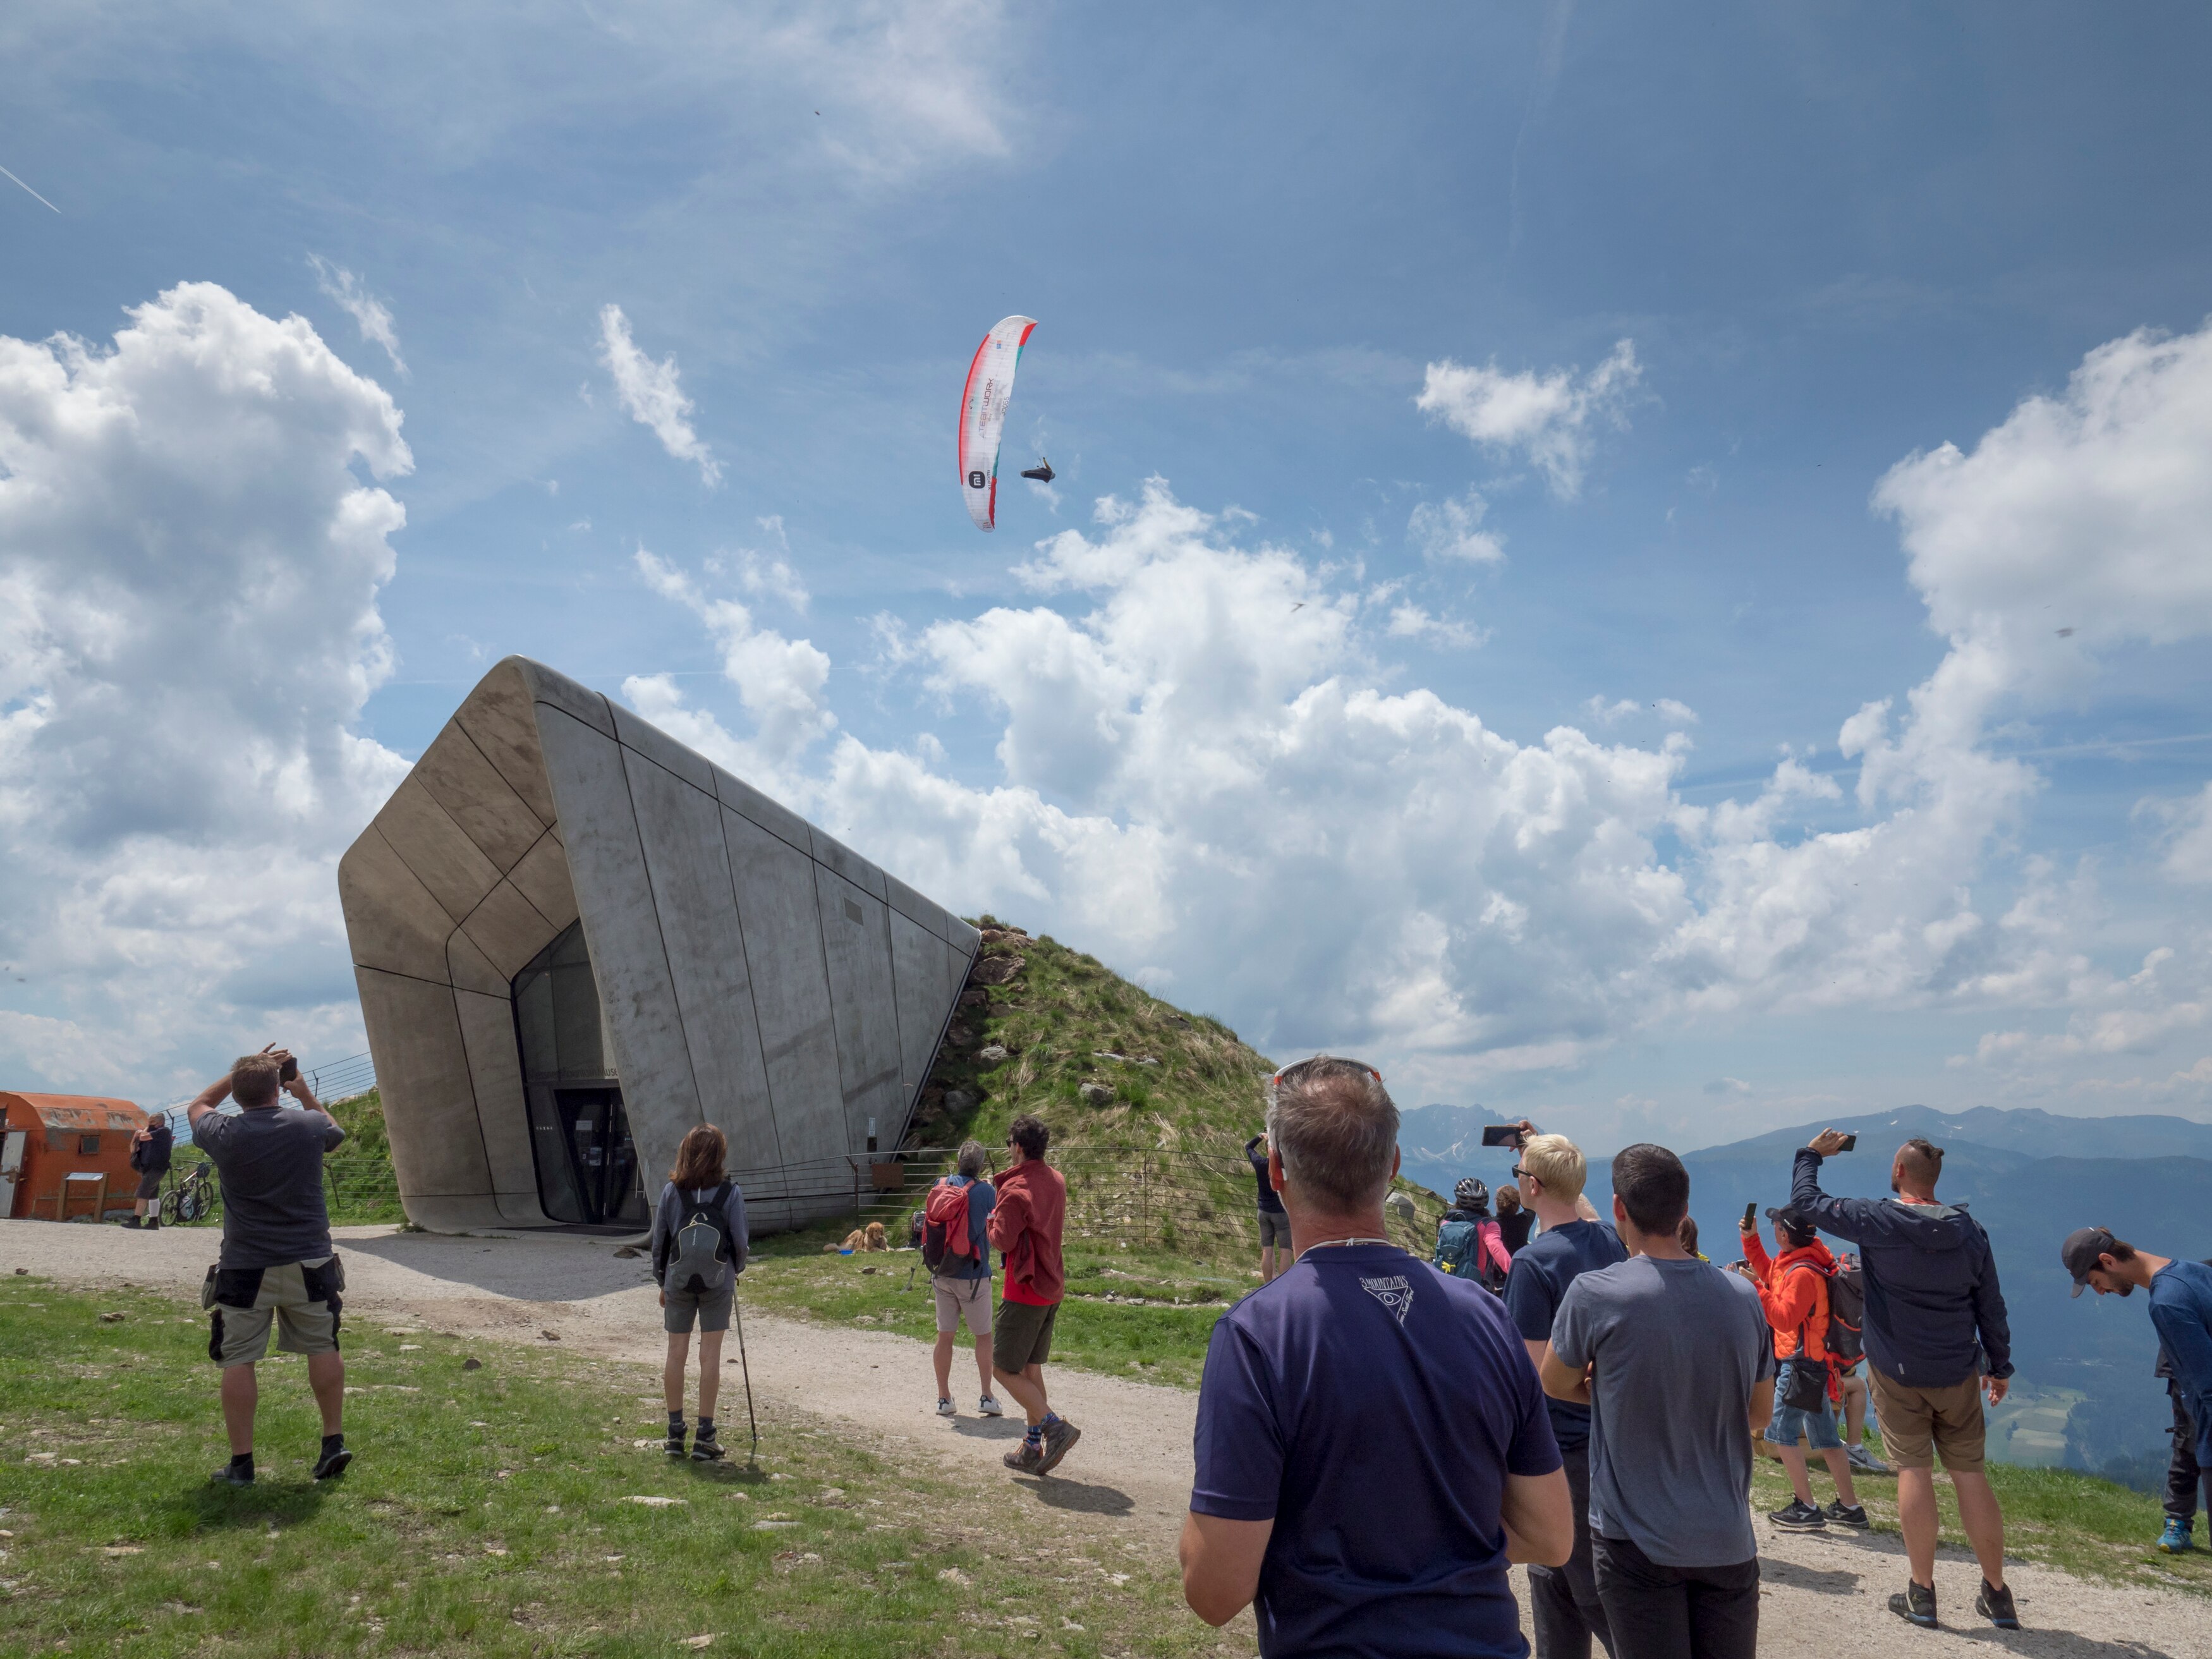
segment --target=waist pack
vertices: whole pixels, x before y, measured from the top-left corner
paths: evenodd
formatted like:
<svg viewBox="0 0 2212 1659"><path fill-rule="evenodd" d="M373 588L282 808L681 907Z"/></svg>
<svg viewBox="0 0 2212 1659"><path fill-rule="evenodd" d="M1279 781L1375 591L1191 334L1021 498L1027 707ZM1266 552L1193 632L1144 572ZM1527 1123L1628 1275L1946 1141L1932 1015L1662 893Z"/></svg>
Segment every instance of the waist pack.
<svg viewBox="0 0 2212 1659"><path fill-rule="evenodd" d="M702 1199L689 1202L675 1233L664 1282L664 1289L694 1295L714 1295L729 1285L736 1246L725 1209L732 1188L726 1180Z"/></svg>
<svg viewBox="0 0 2212 1659"><path fill-rule="evenodd" d="M959 1268L975 1266L976 1259L969 1231L969 1194L973 1186L955 1187L942 1181L930 1190L923 1212L921 1253L924 1266L933 1274L950 1267Z"/></svg>
<svg viewBox="0 0 2212 1659"><path fill-rule="evenodd" d="M1826 1364L1798 1357L1783 1362L1784 1373L1779 1398L1780 1405L1804 1412L1817 1413L1826 1412L1829 1404L1829 1371Z"/></svg>

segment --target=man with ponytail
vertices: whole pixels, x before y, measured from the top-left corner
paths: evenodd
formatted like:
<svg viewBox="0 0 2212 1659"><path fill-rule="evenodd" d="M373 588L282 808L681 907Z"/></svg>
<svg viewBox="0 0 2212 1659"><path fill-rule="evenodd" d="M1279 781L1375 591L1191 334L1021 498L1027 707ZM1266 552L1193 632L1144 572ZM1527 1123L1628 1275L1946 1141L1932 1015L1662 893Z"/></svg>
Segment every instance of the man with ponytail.
<svg viewBox="0 0 2212 1659"><path fill-rule="evenodd" d="M651 1237L652 1260L668 1337L663 1384L668 1414L666 1452L672 1458L685 1455L684 1373L694 1323L700 1333L699 1416L689 1454L695 1461L717 1461L724 1455L714 1423L723 1338L731 1323L736 1279L747 1263L748 1233L742 1194L726 1172L726 1140L720 1128L703 1123L687 1131L657 1206Z"/></svg>

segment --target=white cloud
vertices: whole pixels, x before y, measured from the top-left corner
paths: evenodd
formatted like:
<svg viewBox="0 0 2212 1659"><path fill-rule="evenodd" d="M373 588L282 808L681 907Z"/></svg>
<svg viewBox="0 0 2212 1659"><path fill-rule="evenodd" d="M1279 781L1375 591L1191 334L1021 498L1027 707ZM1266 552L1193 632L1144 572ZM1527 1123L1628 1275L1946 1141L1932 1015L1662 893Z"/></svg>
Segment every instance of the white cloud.
<svg viewBox="0 0 2212 1659"><path fill-rule="evenodd" d="M781 515L766 515L756 520L769 544L763 548L740 547L718 555L706 562L710 573L721 574L726 567L726 561L734 563L738 583L747 594L774 599L804 614L811 605L811 595L791 568L788 538Z"/></svg>
<svg viewBox="0 0 2212 1659"><path fill-rule="evenodd" d="M2158 803L2156 809L2170 822L2161 867L2167 878L2187 884L2212 884L2212 784L2207 784L2197 795L2175 803Z"/></svg>
<svg viewBox="0 0 2212 1659"><path fill-rule="evenodd" d="M654 363L635 345L628 320L619 306L610 302L601 308L602 360L614 381L622 407L634 420L652 430L672 458L696 464L703 482L712 488L720 482L720 466L690 422L696 405L682 388L674 355Z"/></svg>
<svg viewBox="0 0 2212 1659"><path fill-rule="evenodd" d="M1388 630L1389 636L1425 641L1441 647L1466 648L1482 643L1483 634L1462 623L1431 616L1425 609L1408 600L1392 607Z"/></svg>
<svg viewBox="0 0 2212 1659"><path fill-rule="evenodd" d="M1594 721L1609 727L1641 712L1641 705L1631 699L1620 699L1609 702L1601 695L1592 695L1583 705L1589 716Z"/></svg>
<svg viewBox="0 0 2212 1659"><path fill-rule="evenodd" d="M335 893L335 858L405 772L403 760L357 732L363 701L391 670L391 647L376 605L404 510L353 467L388 480L412 468L392 400L338 360L303 318L270 319L215 284L188 283L137 308L108 349L63 335L40 343L0 337L0 955L14 967L0 1042L10 1069L64 1088L122 1081L172 1097L198 1085L192 1070L275 1037L329 1056L361 1038Z"/></svg>
<svg viewBox="0 0 2212 1659"><path fill-rule="evenodd" d="M309 254L309 263L316 272L319 290L354 319L362 338L380 347L403 381L411 377L400 353L393 316L386 305L368 291L353 271L330 263L318 254Z"/></svg>
<svg viewBox="0 0 2212 1659"><path fill-rule="evenodd" d="M1680 701L1671 698L1661 698L1653 705L1664 720L1680 725L1698 724L1700 719L1696 711Z"/></svg>
<svg viewBox="0 0 2212 1659"><path fill-rule="evenodd" d="M1445 358L1428 364L1416 407L1492 453L1521 456L1544 473L1553 494L1563 500L1578 496L1594 446L1593 427L1601 423L1625 427L1629 398L1642 377L1632 340L1622 339L1603 362L1586 374L1574 368L1507 373L1495 367L1464 366Z"/></svg>
<svg viewBox="0 0 2212 1659"><path fill-rule="evenodd" d="M1487 511L1487 503L1479 493L1470 489L1462 497L1437 503L1420 502L1413 508L1407 524L1408 540L1429 559L1455 559L1484 563L1499 562L1504 557L1501 537L1479 528Z"/></svg>

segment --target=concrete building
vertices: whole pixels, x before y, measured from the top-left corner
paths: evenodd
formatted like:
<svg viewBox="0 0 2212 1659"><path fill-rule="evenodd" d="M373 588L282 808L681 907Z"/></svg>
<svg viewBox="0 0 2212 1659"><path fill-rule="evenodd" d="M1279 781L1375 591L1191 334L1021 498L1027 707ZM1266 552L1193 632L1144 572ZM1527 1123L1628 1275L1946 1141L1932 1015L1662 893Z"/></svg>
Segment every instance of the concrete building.
<svg viewBox="0 0 2212 1659"><path fill-rule="evenodd" d="M975 929L799 817L606 698L527 659L507 658L484 677L339 864L340 895L402 1196L409 1217L430 1230L567 1224L643 1226L684 1130L702 1121L722 1127L757 1228L787 1227L851 1206L872 1135L884 1150L899 1145L981 940Z"/></svg>

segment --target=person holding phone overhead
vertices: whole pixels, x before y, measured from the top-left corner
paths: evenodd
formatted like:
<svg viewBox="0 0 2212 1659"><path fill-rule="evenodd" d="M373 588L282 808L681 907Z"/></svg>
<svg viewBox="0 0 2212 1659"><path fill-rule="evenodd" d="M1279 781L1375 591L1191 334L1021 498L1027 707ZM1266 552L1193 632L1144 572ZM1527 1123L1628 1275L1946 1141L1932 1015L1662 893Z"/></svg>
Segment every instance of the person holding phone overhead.
<svg viewBox="0 0 2212 1659"><path fill-rule="evenodd" d="M2020 1628L2014 1598L2004 1580L2002 1512L1984 1471L1986 1427L1984 1407L2002 1401L2013 1371L2006 1309L1988 1237L1964 1207L1936 1198L1943 1150L1917 1136L1899 1147L1891 1164L1892 1200L1844 1199L1826 1195L1818 1178L1824 1158L1844 1152L1856 1138L1828 1128L1796 1154L1790 1207L1820 1230L1858 1244L1866 1289L1863 1340L1886 1449L1898 1469L1899 1525L1905 1541L1911 1574L1907 1588L1890 1598L1891 1610L1923 1628L1939 1625L1934 1578L1938 1526L1933 1465L1939 1453L1951 1478L1963 1528L1983 1572L1975 1609L2000 1629Z"/></svg>

